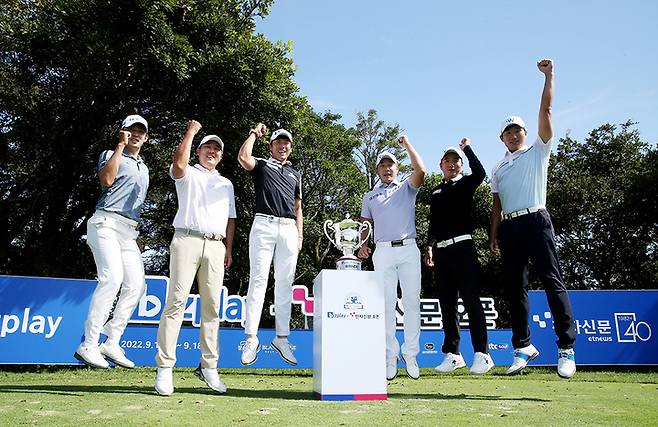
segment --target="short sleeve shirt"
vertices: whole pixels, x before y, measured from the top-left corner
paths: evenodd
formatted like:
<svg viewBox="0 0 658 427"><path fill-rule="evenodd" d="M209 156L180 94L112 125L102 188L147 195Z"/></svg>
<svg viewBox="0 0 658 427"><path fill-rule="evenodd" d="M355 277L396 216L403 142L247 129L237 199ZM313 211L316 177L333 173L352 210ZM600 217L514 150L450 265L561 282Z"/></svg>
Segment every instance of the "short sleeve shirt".
<svg viewBox="0 0 658 427"><path fill-rule="evenodd" d="M134 221L139 221L149 184L149 171L141 157L135 158L124 151L120 159L118 171L115 180L111 186L102 188L102 192L96 205L96 209L117 213ZM97 168L98 173L103 169L113 154L113 150L106 150L99 157Z"/></svg>
<svg viewBox="0 0 658 427"><path fill-rule="evenodd" d="M184 176L178 179L173 178L170 166L170 175L175 181L178 203L178 210L173 222L175 228L189 229L205 233L221 234L225 238L228 218L236 218L236 214L233 184L216 170L208 170L197 163L196 165L186 167Z"/></svg>
<svg viewBox="0 0 658 427"><path fill-rule="evenodd" d="M279 217L296 219L295 199L302 199L302 191L301 174L293 168L290 162L282 163L272 158L267 159L256 158L256 164L251 173L254 179L254 183L256 200L255 213L259 213Z"/></svg>
<svg viewBox="0 0 658 427"><path fill-rule="evenodd" d="M374 238L376 242L382 242L412 238L416 238L415 215L415 205L418 189L413 187L408 178L402 182L394 181L389 184L381 183L377 185L363 197L361 217L373 219L374 223Z"/></svg>
<svg viewBox="0 0 658 427"><path fill-rule="evenodd" d="M492 172L491 188L493 193L498 193L504 214L524 209L535 207L546 207L547 177L552 140L545 143L539 138L529 147L518 150L513 153L507 152L505 156L494 168Z"/></svg>

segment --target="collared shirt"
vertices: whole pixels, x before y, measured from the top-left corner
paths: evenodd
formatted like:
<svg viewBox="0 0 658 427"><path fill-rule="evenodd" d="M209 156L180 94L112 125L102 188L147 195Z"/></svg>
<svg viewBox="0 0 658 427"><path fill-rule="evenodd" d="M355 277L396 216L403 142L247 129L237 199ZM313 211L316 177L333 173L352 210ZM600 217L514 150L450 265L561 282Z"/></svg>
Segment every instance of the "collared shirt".
<svg viewBox="0 0 658 427"><path fill-rule="evenodd" d="M102 192L96 205L96 209L116 213L137 222L139 221L141 212L149 184L149 172L141 157L135 158L124 151L120 159L118 171L114 183L109 187L102 187ZM97 168L98 173L104 167L114 153L112 150L106 150L99 157Z"/></svg>
<svg viewBox="0 0 658 427"><path fill-rule="evenodd" d="M170 175L175 181L178 203L178 210L173 222L174 228L190 229L204 233L220 234L225 238L228 218L236 218L234 191L233 185L230 180L220 175L216 169L208 170L199 164L192 166L186 166L184 176L178 179L173 178L172 172L173 164L170 168Z"/></svg>
<svg viewBox="0 0 658 427"><path fill-rule="evenodd" d="M552 139L545 143L539 137L532 145L518 150L513 153L507 152L505 157L493 168L491 184L492 192L499 194L503 214L534 207L545 207L546 201L548 167L552 143Z"/></svg>
<svg viewBox="0 0 658 427"><path fill-rule="evenodd" d="M256 164L251 173L254 179L255 194L256 198L255 213L259 213L279 217L296 219L295 199L302 199L301 175L298 171L294 169L289 161L282 163L271 157L268 159L256 158Z"/></svg>
<svg viewBox="0 0 658 427"><path fill-rule="evenodd" d="M428 245L462 235L471 234L473 229L473 211L472 207L474 193L486 176L486 172L470 146L466 146L464 152L468 160L472 173L466 176L460 175L453 179L442 182L431 191L428 237Z"/></svg>
<svg viewBox="0 0 658 427"><path fill-rule="evenodd" d="M389 184L381 183L377 185L363 197L361 217L372 219L374 223L374 236L375 242L384 242L412 238L416 238L415 215L415 201L419 190L411 185L410 181L407 179L401 183L396 180Z"/></svg>

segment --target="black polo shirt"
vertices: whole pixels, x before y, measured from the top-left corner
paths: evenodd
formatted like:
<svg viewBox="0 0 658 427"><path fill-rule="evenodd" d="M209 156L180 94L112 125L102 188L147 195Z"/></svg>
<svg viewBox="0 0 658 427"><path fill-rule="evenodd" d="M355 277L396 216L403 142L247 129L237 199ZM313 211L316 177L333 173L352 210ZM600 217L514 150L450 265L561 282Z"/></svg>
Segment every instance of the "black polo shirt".
<svg viewBox="0 0 658 427"><path fill-rule="evenodd" d="M484 168L473 152L470 146L466 146L464 152L468 160L472 173L457 179L444 181L431 191L428 237L428 245L433 245L437 242L463 235L472 233L473 227L472 203L474 194L477 188L483 181L486 175Z"/></svg>
<svg viewBox="0 0 658 427"><path fill-rule="evenodd" d="M256 158L256 164L251 173L254 179L256 200L255 213L259 213L279 217L296 219L295 202L296 198L302 199L301 180L301 174L293 168L290 162L282 164L278 161L272 158L267 159Z"/></svg>

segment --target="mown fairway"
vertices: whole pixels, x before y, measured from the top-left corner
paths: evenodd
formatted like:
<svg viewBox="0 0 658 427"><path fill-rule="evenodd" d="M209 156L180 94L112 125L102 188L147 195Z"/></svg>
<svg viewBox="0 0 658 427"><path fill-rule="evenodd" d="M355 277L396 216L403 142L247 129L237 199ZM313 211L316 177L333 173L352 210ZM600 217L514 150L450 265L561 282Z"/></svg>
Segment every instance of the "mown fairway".
<svg viewBox="0 0 658 427"><path fill-rule="evenodd" d="M174 375L176 391L171 397L159 397L153 390L154 368L95 370L83 368L61 368L18 370L0 369L0 425L115 425L119 426L194 425L264 425L329 426L441 425L658 425L658 369L623 372L580 368L573 380L560 380L551 368L528 368L523 376L505 377L504 368L496 367L491 375L474 377L464 373L440 377L429 369L423 369L419 381L410 380L401 369L399 377L389 383L388 401L324 402L313 400L311 370L220 370L221 375L230 390L226 395L215 395L187 369L176 369Z"/></svg>

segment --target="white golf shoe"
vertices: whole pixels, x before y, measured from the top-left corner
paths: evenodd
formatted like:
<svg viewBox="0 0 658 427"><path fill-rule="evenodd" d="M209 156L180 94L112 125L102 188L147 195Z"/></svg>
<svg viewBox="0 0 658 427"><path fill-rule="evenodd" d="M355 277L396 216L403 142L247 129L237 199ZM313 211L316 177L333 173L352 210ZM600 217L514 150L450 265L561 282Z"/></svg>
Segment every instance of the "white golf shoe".
<svg viewBox="0 0 658 427"><path fill-rule="evenodd" d="M157 370L155 386L155 389L158 394L162 396L170 396L174 392L173 379L173 369L170 367L159 367Z"/></svg>
<svg viewBox="0 0 658 427"><path fill-rule="evenodd" d="M447 353L443 360L439 365L435 367L435 370L440 373L449 373L466 366L466 364L461 354Z"/></svg>
<svg viewBox="0 0 658 427"><path fill-rule="evenodd" d="M272 347L279 353L283 360L293 366L297 365L297 360L294 355L292 349L291 345L286 337L282 338L276 337L271 343Z"/></svg>
<svg viewBox="0 0 658 427"><path fill-rule="evenodd" d="M409 356L403 354L402 357L405 363L405 368L407 375L413 379L418 379L420 374L418 364L415 356Z"/></svg>
<svg viewBox="0 0 658 427"><path fill-rule="evenodd" d="M532 344L528 345L528 346L514 350L514 355L513 364L509 367L507 371L507 375L514 375L519 373L527 366L528 362L534 359L539 356L539 352Z"/></svg>
<svg viewBox="0 0 658 427"><path fill-rule="evenodd" d="M576 371L575 354L573 349L559 349L558 354L558 360L557 371L558 375L562 378L568 379L572 378Z"/></svg>
<svg viewBox="0 0 658 427"><path fill-rule="evenodd" d="M203 381L213 390L221 394L226 393L227 388L220 378L216 368L201 368L200 364L197 369L193 372L197 377Z"/></svg>
<svg viewBox="0 0 658 427"><path fill-rule="evenodd" d="M257 358L257 354L260 350L260 346L258 338L248 338L243 345L241 357L241 363L244 365L249 365L254 364Z"/></svg>
<svg viewBox="0 0 658 427"><path fill-rule="evenodd" d="M126 368L134 368L135 364L131 360L126 357L123 349L118 345L112 345L105 343L101 344L99 348L100 352L106 359L111 361L117 365Z"/></svg>
<svg viewBox="0 0 658 427"><path fill-rule="evenodd" d="M479 352L475 352L474 355L473 362L470 369L471 374L479 375L486 374L494 365L493 361L490 355L486 353Z"/></svg>
<svg viewBox="0 0 658 427"><path fill-rule="evenodd" d="M108 363L103 356L97 345L86 345L83 341L78 347L74 355L76 359L84 363L88 366L95 368L100 368L105 369L109 367Z"/></svg>
<svg viewBox="0 0 658 427"><path fill-rule="evenodd" d="M387 380L392 380L396 377L398 373L397 364L397 358L391 358L393 359L388 359L386 363L386 376Z"/></svg>

